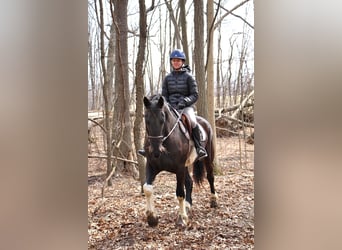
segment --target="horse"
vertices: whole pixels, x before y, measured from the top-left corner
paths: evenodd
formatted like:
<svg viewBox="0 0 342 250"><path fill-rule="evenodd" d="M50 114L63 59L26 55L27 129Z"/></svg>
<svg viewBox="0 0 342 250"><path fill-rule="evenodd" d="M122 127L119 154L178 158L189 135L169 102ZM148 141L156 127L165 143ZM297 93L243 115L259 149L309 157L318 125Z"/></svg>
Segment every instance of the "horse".
<svg viewBox="0 0 342 250"><path fill-rule="evenodd" d="M164 97L160 95L155 95L143 98L145 110L144 116L146 133L144 147L146 154L146 180L143 189L146 199L146 213L148 225L154 228L158 223L158 217L156 214L153 202L153 182L160 171L167 171L176 174L177 185L176 188L176 195L179 202L179 211L176 224L180 226L186 226L189 221L188 213L190 213L192 204L192 196L193 181L199 186L201 188L206 171L207 175L207 179L210 185L211 196L210 207L217 207L217 196L214 185L213 163L215 152L213 141L213 132L209 122L199 116L196 117L199 124L203 129L202 134L203 139L202 144L207 151L208 156L200 161L196 159L197 155L191 136L185 132L182 121L185 117L167 103ZM193 168L193 180L189 174L189 168Z"/></svg>

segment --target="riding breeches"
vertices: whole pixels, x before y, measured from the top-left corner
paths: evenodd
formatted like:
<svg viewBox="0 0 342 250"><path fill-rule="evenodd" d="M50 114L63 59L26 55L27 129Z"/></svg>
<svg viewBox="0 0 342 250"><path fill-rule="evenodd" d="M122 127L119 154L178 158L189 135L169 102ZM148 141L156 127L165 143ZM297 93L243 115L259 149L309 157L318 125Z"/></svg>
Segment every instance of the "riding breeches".
<svg viewBox="0 0 342 250"><path fill-rule="evenodd" d="M187 107L183 109L183 113L189 118L191 122L191 126L192 128L196 127L197 123L196 116L194 110L194 108L192 107Z"/></svg>

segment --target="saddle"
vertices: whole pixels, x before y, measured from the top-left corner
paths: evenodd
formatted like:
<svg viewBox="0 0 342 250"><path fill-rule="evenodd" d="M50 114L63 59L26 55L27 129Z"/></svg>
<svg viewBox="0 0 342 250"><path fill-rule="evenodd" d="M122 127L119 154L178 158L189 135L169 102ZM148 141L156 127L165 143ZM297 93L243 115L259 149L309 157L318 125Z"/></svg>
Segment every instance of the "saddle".
<svg viewBox="0 0 342 250"><path fill-rule="evenodd" d="M172 108L177 117L181 116L179 120L179 123L180 129L185 136L188 140L192 140L192 129L191 122L189 118L186 114L182 113L181 114L176 110ZM207 134L202 125L198 122L198 124L200 131L200 136L201 142L205 142L207 139Z"/></svg>

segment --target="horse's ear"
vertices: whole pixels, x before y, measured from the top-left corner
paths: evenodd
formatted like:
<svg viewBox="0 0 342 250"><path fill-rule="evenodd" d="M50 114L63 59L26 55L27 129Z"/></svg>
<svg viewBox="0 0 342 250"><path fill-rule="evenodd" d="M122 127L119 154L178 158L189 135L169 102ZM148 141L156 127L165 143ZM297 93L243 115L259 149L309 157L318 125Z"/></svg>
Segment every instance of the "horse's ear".
<svg viewBox="0 0 342 250"><path fill-rule="evenodd" d="M147 97L145 96L143 99L144 104L146 108L149 108L151 104L151 103Z"/></svg>
<svg viewBox="0 0 342 250"><path fill-rule="evenodd" d="M158 107L161 108L162 108L164 104L164 100L163 96L160 96L158 102Z"/></svg>

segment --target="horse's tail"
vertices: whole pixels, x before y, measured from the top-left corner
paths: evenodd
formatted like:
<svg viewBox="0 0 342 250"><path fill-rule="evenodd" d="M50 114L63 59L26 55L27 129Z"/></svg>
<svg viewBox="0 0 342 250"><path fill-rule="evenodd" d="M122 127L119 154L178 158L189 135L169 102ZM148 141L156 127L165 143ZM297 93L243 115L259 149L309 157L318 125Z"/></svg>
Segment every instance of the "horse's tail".
<svg viewBox="0 0 342 250"><path fill-rule="evenodd" d="M195 184L197 184L199 186L201 185L204 179L205 174L205 170L203 162L204 161L200 161L196 160L193 164L193 177Z"/></svg>

